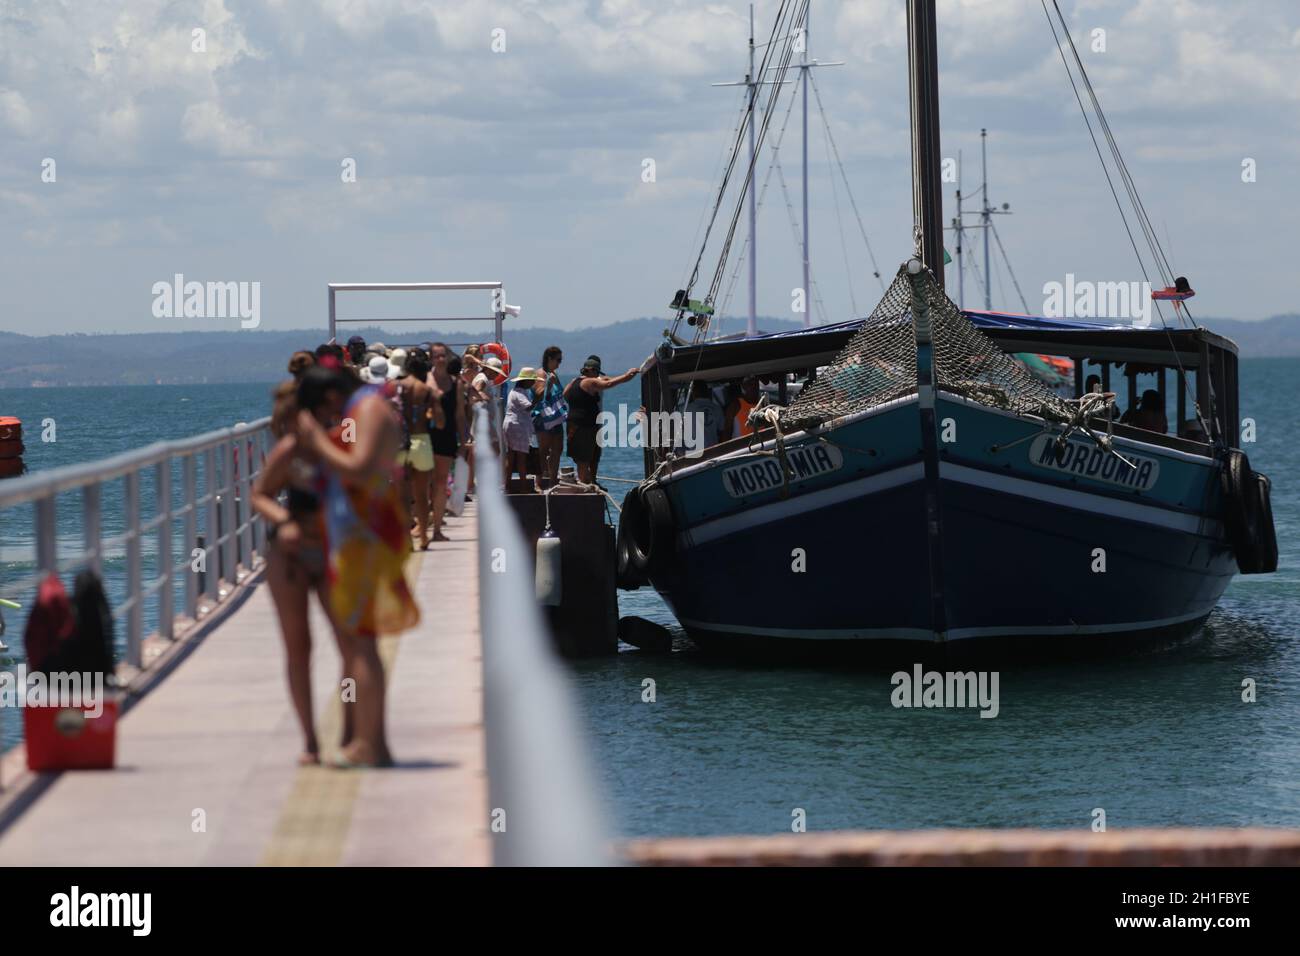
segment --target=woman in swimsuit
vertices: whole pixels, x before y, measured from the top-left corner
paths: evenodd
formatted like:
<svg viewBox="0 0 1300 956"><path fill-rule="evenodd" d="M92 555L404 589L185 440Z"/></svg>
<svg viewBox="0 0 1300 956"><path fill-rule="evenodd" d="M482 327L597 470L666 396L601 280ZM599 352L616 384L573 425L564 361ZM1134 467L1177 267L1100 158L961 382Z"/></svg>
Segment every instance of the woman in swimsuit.
<svg viewBox="0 0 1300 956"><path fill-rule="evenodd" d="M464 408L463 387L458 376L451 375L447 369L451 351L444 343L433 343L431 347L432 369L427 379L441 408L443 419L440 426L430 428L434 459L433 484L433 541L449 541L442 531L446 503L448 475L466 433L466 419ZM435 417L434 425L439 425Z"/></svg>
<svg viewBox="0 0 1300 956"><path fill-rule="evenodd" d="M325 518L326 568L331 617L341 642L346 676L355 681L355 732L336 764L342 768L391 765L384 724L385 679L376 639L408 629L419 623L419 612L405 578L405 562L411 551L408 514L394 462L401 443L401 423L382 387L360 384L353 375L317 368L305 374L298 388L298 430L301 443L320 460L324 476L321 508ZM350 440L338 423L349 419L355 424Z"/></svg>
<svg viewBox="0 0 1300 956"><path fill-rule="evenodd" d="M252 508L268 523L271 545L267 558L267 580L277 612L286 652L286 669L291 699L303 733L304 744L299 764L319 763L319 746L315 731L311 697L310 660L312 640L308 618L309 594L315 591L328 614L329 604L325 589L325 560L319 498L320 475L317 460L300 445L297 432L296 381L287 381L275 389L271 431L278 438L252 488L250 499Z"/></svg>

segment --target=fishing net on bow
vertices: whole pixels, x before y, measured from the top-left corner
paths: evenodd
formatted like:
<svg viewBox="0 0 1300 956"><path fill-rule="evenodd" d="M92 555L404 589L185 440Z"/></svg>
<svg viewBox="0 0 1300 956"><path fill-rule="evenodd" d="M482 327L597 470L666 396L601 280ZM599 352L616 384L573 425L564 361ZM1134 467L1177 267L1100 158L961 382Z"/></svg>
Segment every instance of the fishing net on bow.
<svg viewBox="0 0 1300 956"><path fill-rule="evenodd" d="M912 319L913 280L902 268L874 310L835 358L780 416L783 431L807 428L917 393L916 345ZM943 390L991 407L1067 422L1075 416L1074 407L983 334L946 295L932 275L924 271L917 281L919 294L925 298L931 323L936 384Z"/></svg>

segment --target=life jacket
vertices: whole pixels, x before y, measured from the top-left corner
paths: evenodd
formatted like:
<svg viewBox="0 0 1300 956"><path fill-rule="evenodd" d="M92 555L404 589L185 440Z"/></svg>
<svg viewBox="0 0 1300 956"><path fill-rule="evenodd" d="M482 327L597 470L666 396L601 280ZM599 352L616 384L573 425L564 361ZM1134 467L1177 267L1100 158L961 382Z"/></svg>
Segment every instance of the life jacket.
<svg viewBox="0 0 1300 956"><path fill-rule="evenodd" d="M753 434L754 429L749 420L750 413L758 403L749 401L742 395L737 398L738 410L734 420L733 437L739 437Z"/></svg>

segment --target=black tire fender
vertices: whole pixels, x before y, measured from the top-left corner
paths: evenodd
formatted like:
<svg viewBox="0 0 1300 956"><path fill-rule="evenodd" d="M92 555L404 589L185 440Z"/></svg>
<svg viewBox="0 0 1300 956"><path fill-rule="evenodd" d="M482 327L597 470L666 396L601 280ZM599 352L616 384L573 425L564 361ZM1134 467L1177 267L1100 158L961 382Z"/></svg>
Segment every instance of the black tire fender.
<svg viewBox="0 0 1300 956"><path fill-rule="evenodd" d="M666 567L671 561L676 552L676 530L670 501L666 492L662 487L655 486L646 490L642 497L646 510L649 541L647 572L654 573Z"/></svg>
<svg viewBox="0 0 1300 956"><path fill-rule="evenodd" d="M1266 475L1255 473L1255 489L1257 494L1259 515L1257 536L1259 557L1258 573L1271 573L1276 571L1278 566L1278 547L1271 503L1271 481Z"/></svg>
<svg viewBox="0 0 1300 956"><path fill-rule="evenodd" d="M1225 529L1242 573L1255 573L1260 562L1259 548L1260 500L1258 486L1246 454L1238 449L1228 449L1223 462L1221 476Z"/></svg>

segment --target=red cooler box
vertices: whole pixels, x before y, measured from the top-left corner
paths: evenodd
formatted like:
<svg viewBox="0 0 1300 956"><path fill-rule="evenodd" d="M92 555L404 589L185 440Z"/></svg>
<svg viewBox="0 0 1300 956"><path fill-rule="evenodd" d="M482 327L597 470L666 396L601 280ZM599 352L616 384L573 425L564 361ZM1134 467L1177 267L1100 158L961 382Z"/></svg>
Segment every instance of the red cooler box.
<svg viewBox="0 0 1300 956"><path fill-rule="evenodd" d="M94 716L80 708L45 706L26 706L23 710L24 729L28 767L33 771L50 771L84 769L109 769L114 766L116 729L119 712L118 700L105 700L101 714Z"/></svg>

